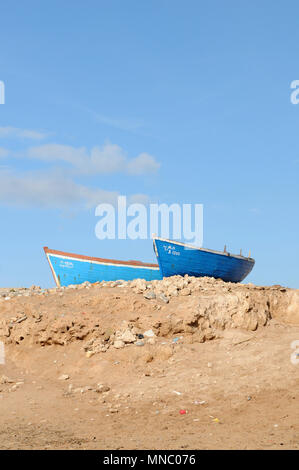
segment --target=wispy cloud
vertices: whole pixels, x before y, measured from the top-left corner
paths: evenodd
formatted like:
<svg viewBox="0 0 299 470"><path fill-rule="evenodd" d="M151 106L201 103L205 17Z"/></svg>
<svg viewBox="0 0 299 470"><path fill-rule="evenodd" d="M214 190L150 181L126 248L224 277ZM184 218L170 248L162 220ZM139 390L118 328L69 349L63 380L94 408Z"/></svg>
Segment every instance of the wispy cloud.
<svg viewBox="0 0 299 470"><path fill-rule="evenodd" d="M89 114L93 118L95 122L114 128L125 131L134 133L141 130L144 128L144 122L141 118L123 117L112 117L102 113L97 112L94 110L87 107L81 107L81 109Z"/></svg>
<svg viewBox="0 0 299 470"><path fill-rule="evenodd" d="M32 140L41 140L47 137L49 135L48 134L36 131L37 130L22 129L14 127L8 126L4 126L6 127L0 127L0 138L16 138Z"/></svg>
<svg viewBox="0 0 299 470"><path fill-rule="evenodd" d="M95 146L89 151L84 147L77 148L70 146L58 144L47 144L40 146L32 147L27 150L27 157L44 161L53 162L62 161L71 164L79 174L100 174L125 173L133 175L141 175L152 174L158 171L160 167L160 163L151 155L147 153L141 153L136 157L129 159L125 151L120 146L113 144L107 144L102 147Z"/></svg>
<svg viewBox="0 0 299 470"><path fill-rule="evenodd" d="M67 177L62 172L56 171L50 172L28 172L19 174L9 169L0 169L0 204L19 207L63 209L77 208L80 209L87 209L95 206L101 203L107 203L116 204L120 192L114 191L107 191L100 188L96 188L88 187L78 183ZM134 202L148 202L148 196L140 194L134 194L129 197L129 201Z"/></svg>
<svg viewBox="0 0 299 470"><path fill-rule="evenodd" d="M121 130L130 131L132 132L137 131L142 128L143 128L144 124L142 120L129 118L116 119L112 118L99 114L95 112L91 112L97 122L116 128Z"/></svg>

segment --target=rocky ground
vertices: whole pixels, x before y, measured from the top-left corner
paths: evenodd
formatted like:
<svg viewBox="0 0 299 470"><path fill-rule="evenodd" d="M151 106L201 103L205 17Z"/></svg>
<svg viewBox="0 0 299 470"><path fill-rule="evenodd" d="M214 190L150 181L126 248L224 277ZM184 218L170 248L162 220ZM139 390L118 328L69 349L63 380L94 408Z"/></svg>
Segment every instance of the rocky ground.
<svg viewBox="0 0 299 470"><path fill-rule="evenodd" d="M0 365L0 449L46 449L116 449L209 449L218 448L299 449L299 366L293 341L299 340L299 291L277 286L259 286L227 283L213 279L175 276L161 281L146 282L142 280L89 284L47 290L34 286L29 289L0 289L0 341L4 342L5 363Z"/></svg>

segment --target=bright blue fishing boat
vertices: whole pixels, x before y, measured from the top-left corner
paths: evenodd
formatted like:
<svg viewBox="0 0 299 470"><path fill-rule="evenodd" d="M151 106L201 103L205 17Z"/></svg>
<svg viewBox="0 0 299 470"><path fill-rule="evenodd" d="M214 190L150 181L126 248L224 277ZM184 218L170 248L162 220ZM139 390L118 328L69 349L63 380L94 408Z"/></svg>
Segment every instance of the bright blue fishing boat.
<svg viewBox="0 0 299 470"><path fill-rule="evenodd" d="M175 275L186 275L200 277L207 276L221 279L228 282L241 282L251 271L255 263L254 259L240 255L233 255L227 252L226 247L223 252L194 247L194 246L170 240L154 237L154 248L163 278Z"/></svg>
<svg viewBox="0 0 299 470"><path fill-rule="evenodd" d="M132 280L138 278L149 281L162 278L158 264L151 264L138 261L123 261L97 258L58 251L49 249L48 247L43 247L50 266L55 282L58 287L71 285L80 284L86 281L93 283L101 281Z"/></svg>

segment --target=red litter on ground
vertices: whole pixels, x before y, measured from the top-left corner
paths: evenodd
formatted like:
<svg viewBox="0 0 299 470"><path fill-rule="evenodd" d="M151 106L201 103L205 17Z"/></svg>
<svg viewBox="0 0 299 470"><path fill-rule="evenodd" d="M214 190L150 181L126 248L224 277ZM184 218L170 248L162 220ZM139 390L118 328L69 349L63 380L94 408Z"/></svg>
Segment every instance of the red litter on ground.
<svg viewBox="0 0 299 470"><path fill-rule="evenodd" d="M187 413L187 411L183 409L181 409L180 412L181 415L183 415Z"/></svg>

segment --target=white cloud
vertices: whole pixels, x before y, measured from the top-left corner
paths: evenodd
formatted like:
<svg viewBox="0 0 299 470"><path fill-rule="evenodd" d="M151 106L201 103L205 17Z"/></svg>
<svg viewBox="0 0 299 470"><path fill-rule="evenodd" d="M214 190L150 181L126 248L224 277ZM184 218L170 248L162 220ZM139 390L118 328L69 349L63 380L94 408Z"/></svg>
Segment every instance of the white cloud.
<svg viewBox="0 0 299 470"><path fill-rule="evenodd" d="M109 203L115 205L120 192L114 191L108 191L98 188L92 188L77 183L66 177L63 173L56 171L51 173L39 172L31 172L19 174L10 169L0 168L0 204L22 207L32 207L65 209L74 208L87 209L96 206L101 203ZM129 196L129 202L141 201L144 203L148 203L148 196L140 194L133 195Z"/></svg>
<svg viewBox="0 0 299 470"><path fill-rule="evenodd" d="M87 159L87 155L85 147L75 148L71 146L66 145L54 144L46 144L40 146L28 148L27 155L30 158L38 159L44 161L64 161L69 163L75 166L79 167L84 165L84 161Z"/></svg>
<svg viewBox="0 0 299 470"><path fill-rule="evenodd" d="M36 131L35 130L23 129L18 128L9 126L4 126L6 127L0 127L0 138L6 138L11 137L25 139L37 140L41 140L48 136L47 135L47 134Z"/></svg>
<svg viewBox="0 0 299 470"><path fill-rule="evenodd" d="M9 154L14 160L18 158L28 158L55 164L53 169L35 170L24 172L0 164L0 204L10 205L22 207L35 207L68 209L72 208L81 209L93 207L105 201L115 205L120 192L106 190L79 183L76 179L81 176L92 176L102 174L122 173L132 175L138 175L149 174L157 172L160 166L154 157L146 153L141 153L134 158L129 158L126 153L120 146L109 143L101 147L95 146L90 151L83 147L77 147L52 143L38 146L33 146L21 152L12 151L0 146L0 159L5 159ZM148 196L141 194L133 194L127 198L130 203L137 202L145 204L149 202ZM16 128L0 128L0 136L12 134ZM66 169L64 164L70 165L71 169Z"/></svg>
<svg viewBox="0 0 299 470"><path fill-rule="evenodd" d="M130 174L137 175L154 173L158 171L161 165L160 163L156 161L154 157L149 154L145 153L142 153L135 158L129 161L127 165L127 169Z"/></svg>
<svg viewBox="0 0 299 470"><path fill-rule="evenodd" d="M147 153L140 153L136 158L129 159L126 153L120 146L108 143L101 147L96 146L91 149L90 153L83 147L78 148L70 146L57 144L47 144L29 148L27 152L28 157L50 162L57 161L63 161L73 165L80 174L91 174L126 173L134 175L151 174L157 172L160 167L160 163L156 161L154 157Z"/></svg>

